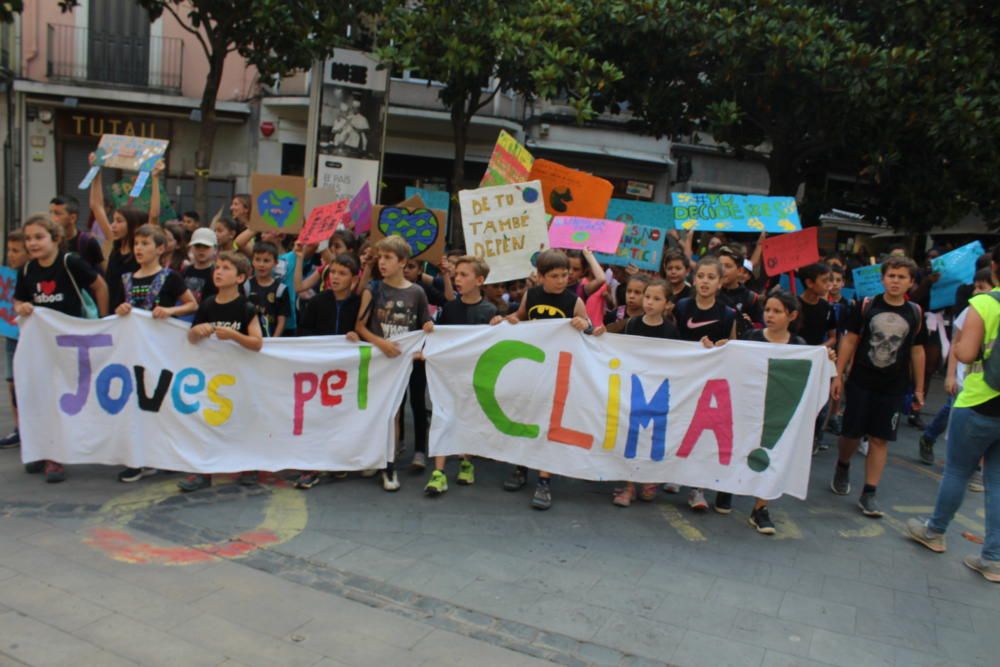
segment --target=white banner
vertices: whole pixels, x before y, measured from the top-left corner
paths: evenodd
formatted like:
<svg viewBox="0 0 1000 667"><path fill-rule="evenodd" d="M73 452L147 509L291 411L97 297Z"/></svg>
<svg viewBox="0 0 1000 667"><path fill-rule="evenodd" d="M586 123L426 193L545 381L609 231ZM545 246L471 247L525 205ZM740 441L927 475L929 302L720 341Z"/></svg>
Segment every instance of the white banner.
<svg viewBox="0 0 1000 667"><path fill-rule="evenodd" d="M788 494L804 499L807 493L815 418L826 401L834 369L823 347L734 342L708 351L698 344L607 334L598 338L582 335L562 320L487 327L440 327L427 337L426 351L428 383L434 405L429 447L432 455L473 454L582 479L678 483L767 498Z"/></svg>
<svg viewBox="0 0 1000 667"><path fill-rule="evenodd" d="M284 469L349 470L381 468L392 454L393 420L407 385L413 355L424 341L420 331L395 339L403 350L400 358L389 360L371 346L349 343L342 337L267 339L261 353L248 352L233 342L207 339L193 345L187 341L188 325L177 320L156 321L145 311L95 321L73 318L39 307L30 317L20 319L21 336L14 362L24 462L46 459L67 463L103 463L205 473Z"/></svg>

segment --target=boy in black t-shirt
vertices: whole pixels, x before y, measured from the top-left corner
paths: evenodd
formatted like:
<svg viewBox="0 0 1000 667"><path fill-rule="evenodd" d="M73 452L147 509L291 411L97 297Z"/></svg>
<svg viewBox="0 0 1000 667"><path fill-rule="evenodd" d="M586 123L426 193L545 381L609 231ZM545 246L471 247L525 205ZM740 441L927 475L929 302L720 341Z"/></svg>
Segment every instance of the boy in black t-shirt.
<svg viewBox="0 0 1000 667"><path fill-rule="evenodd" d="M799 269L798 274L805 289L799 296L798 334L810 345L822 345L833 348L836 342L836 324L831 306L827 300L831 272L827 264L815 263Z"/></svg>
<svg viewBox="0 0 1000 667"><path fill-rule="evenodd" d="M908 258L891 256L882 263L884 294L866 300L857 308L838 350L837 374L830 391L834 401L844 394L846 404L839 447L839 456L831 486L834 493L846 496L850 491L849 463L862 437L869 436L864 487L858 503L863 515L880 518L883 514L875 498L876 490L887 459L888 443L895 440L899 420L911 376L915 385L914 408L919 409L924 401L924 342L926 338L921 308L905 298L917 272L917 265ZM842 377L849 365L851 370L845 386Z"/></svg>
<svg viewBox="0 0 1000 667"><path fill-rule="evenodd" d="M278 249L273 243L261 241L253 245L253 276L243 284L244 294L256 310L264 337L282 337L290 311L290 300L285 284L275 279L273 273L278 260Z"/></svg>
<svg viewBox="0 0 1000 667"><path fill-rule="evenodd" d="M76 253L97 271L101 272L104 258L100 243L89 233L79 231L78 225L79 217L79 202L75 197L68 195L60 195L50 200L49 207L49 214L51 219L63 228L63 249L67 252Z"/></svg>
<svg viewBox="0 0 1000 667"><path fill-rule="evenodd" d="M199 228L194 231L190 244L192 263L182 271L182 277L199 304L218 293L213 279L214 269L214 260L217 241L215 233L207 228Z"/></svg>
<svg viewBox="0 0 1000 667"><path fill-rule="evenodd" d="M497 308L484 298L481 288L489 272L489 266L481 257L463 256L453 260L454 277L452 281L461 296L446 303L443 307L438 320L438 325L487 325L497 314ZM435 468L424 490L426 495L435 496L447 492L448 486L445 471L446 456L437 456L434 460ZM474 481L474 466L467 455L462 455L456 482L461 485L472 485Z"/></svg>
<svg viewBox="0 0 1000 667"><path fill-rule="evenodd" d="M240 286L247 278L251 269L249 259L236 251L222 252L216 261L213 279L218 293L202 302L198 308L191 328L187 338L193 345L213 335L220 340L230 340L251 351L259 351L263 345L263 338L259 321L254 308L241 293ZM190 492L211 486L211 475L196 473L179 482L178 487L181 491ZM241 473L240 483L252 483L256 478L256 473Z"/></svg>
<svg viewBox="0 0 1000 667"><path fill-rule="evenodd" d="M722 285L718 295L719 301L737 312L740 317L737 321L737 333L742 333L752 328L760 328L762 324L762 311L759 296L741 283L744 277L743 268L745 257L743 253L729 246L722 246L717 254L722 266Z"/></svg>

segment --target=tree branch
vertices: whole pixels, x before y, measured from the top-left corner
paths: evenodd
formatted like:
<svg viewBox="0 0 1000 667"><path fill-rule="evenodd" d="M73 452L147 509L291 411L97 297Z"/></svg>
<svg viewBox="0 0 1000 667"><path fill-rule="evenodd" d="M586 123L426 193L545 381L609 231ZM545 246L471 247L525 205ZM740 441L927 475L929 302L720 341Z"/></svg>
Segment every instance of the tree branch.
<svg viewBox="0 0 1000 667"><path fill-rule="evenodd" d="M183 29L192 34L197 38L207 58L211 59L211 53L208 45L200 31L187 24L170 5L169 1L163 2L163 7L176 19L178 23Z"/></svg>

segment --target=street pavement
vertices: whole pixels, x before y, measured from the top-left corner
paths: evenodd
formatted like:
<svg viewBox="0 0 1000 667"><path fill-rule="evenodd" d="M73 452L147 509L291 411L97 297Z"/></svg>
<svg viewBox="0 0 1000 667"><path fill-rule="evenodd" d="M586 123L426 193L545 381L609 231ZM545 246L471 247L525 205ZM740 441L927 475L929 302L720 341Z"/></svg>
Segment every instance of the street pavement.
<svg viewBox="0 0 1000 667"><path fill-rule="evenodd" d="M771 503L779 534L762 537L746 524L752 500L737 497L732 515L690 512L682 495L668 495L621 510L610 503L613 485L558 479L553 482L554 507L546 513L529 509L531 484L519 493L505 493L500 486L509 466L478 460L474 487L455 486L456 463L448 464L452 490L438 498L423 497L424 477L401 472L402 491L384 493L375 479L332 480L307 491L294 490L284 476L267 475L258 486L240 487L224 476L209 490L181 496L174 488L178 475L163 475L126 485L115 481L116 468L71 465L67 482L53 486L23 471L18 450L0 451L0 665L161 665L444 666L476 663L476 667L538 665L818 667L822 665L995 666L1000 647L1000 588L961 565L962 556L978 552L984 521L982 494L970 494L948 536L948 553L935 554L901 536L905 519L930 512L944 460L943 438L933 468L916 463L918 431L903 424L878 495L888 514L881 520L865 519L855 506L864 463L859 456L852 469L853 494L840 498L829 491L836 446L814 457L808 502L787 498ZM928 420L942 397L939 382L931 393ZM6 434L12 421L5 405L0 416L0 431Z"/></svg>

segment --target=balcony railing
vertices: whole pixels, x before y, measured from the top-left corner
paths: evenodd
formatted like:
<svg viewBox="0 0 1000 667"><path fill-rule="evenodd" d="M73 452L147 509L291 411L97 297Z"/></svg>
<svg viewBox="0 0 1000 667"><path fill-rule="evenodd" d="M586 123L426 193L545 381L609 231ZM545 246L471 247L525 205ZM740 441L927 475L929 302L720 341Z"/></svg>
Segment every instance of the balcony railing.
<svg viewBox="0 0 1000 667"><path fill-rule="evenodd" d="M154 90L177 93L181 92L183 63L183 40L176 38L120 35L74 26L48 24L47 75L49 80L60 81L101 83L125 88Z"/></svg>

